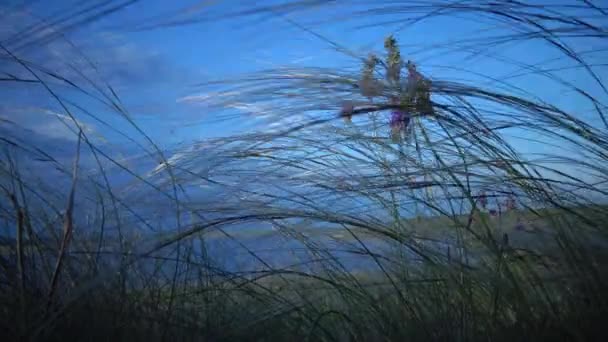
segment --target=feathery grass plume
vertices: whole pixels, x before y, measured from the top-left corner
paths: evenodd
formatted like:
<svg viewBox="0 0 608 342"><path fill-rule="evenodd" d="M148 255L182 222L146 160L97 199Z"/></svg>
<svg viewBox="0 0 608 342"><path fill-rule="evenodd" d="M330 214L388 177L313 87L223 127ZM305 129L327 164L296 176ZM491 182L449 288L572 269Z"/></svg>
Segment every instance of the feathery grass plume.
<svg viewBox="0 0 608 342"><path fill-rule="evenodd" d="M277 169L284 173L292 164L303 168L300 180L314 188L298 197L314 213L322 213L322 221L341 222L350 230L360 227L383 240L394 242L400 253L407 248L418 251L426 272L445 276L424 289L411 285L418 270L405 259L386 253L373 253L359 235L361 250L375 260L389 259L388 264L395 265L389 272L382 262L378 262L379 273L388 281L396 308L405 308L400 317L412 327L395 328L397 336L412 336L414 330L427 338L446 336L463 340L505 333L532 333L542 337L578 313L556 308L567 302L579 302L573 296L562 302L574 278L561 285L551 281L566 269L541 269L544 263L533 259L534 253L559 255L571 247L578 251L581 245L565 237L567 247L553 244L554 235L538 236L546 244L540 251L532 243L526 248L535 251L523 258L516 237L499 231L509 224L504 216L490 221L483 215L473 222L470 204L474 199L471 194L482 188L494 189L496 200L512 190L521 193L525 208L514 215L534 217L557 230L566 226L550 217L555 213L567 216L571 214L597 228L597 224L584 219L570 208L586 209L582 197L568 199L567 189L587 187L574 179L555 181L544 172L552 168L534 159L527 160L517 154L500 133L502 129L517 128L540 133L549 140L551 136L568 141L567 137L552 130L582 123L557 108L509 93L439 79L433 84L438 103L433 103L438 116L416 126L414 142L416 150L409 154L391 146L371 135L338 131L337 136L323 135L323 142L307 138L309 126L276 135L274 139L286 149L273 149L273 160L278 161ZM449 264L432 248L426 248L406 237L431 226L430 221L416 228L402 216L412 202L429 209L447 220L438 224L437 235L453 236L458 256L449 255ZM334 206L352 196L365 199L364 213L386 210L393 219L389 225L375 215L365 216L356 211L337 220L335 211L314 206L313 199L331 198ZM327 78L324 71L307 77L293 88L312 94L316 80ZM379 314L378 332L384 324L390 326L395 311L372 308L366 315ZM423 197L411 182L403 182L416 172L424 177L426 184L421 189L435 196ZM423 106L432 102L424 86L419 94L414 93L418 112L431 112ZM332 181L336 172L340 179L349 179L352 185L335 187ZM589 330L562 326L562 332L588 334ZM548 314L551 323L538 330L534 329ZM375 129L371 121L360 130L369 134ZM600 157L592 167L605 168L605 162ZM443 324L450 327L436 334L431 333ZM344 309L349 314L348 321L356 320L356 314ZM599 289L602 285L594 281L585 284ZM329 86L337 92L343 88L337 83ZM447 200L462 197L462 202L454 203ZM408 291L411 301L401 295L402 291ZM394 279L405 279L402 288ZM416 76L416 70L410 64L411 75ZM362 221L351 222L351 215ZM596 139L605 134L597 130ZM325 127L314 126L326 133ZM261 82L251 86L266 86ZM494 160L506 160L497 165Z"/></svg>
<svg viewBox="0 0 608 342"><path fill-rule="evenodd" d="M374 54L370 54L365 61L362 69L359 84L360 91L362 96L366 97L371 100L375 97L381 96L383 89L382 85L375 76L376 67L379 62L378 58Z"/></svg>
<svg viewBox="0 0 608 342"><path fill-rule="evenodd" d="M400 51L395 38L391 35L386 38L384 42L384 46L387 52L386 63L386 78L388 82L393 84L400 85L400 79L402 66L403 60L402 62Z"/></svg>
<svg viewBox="0 0 608 342"><path fill-rule="evenodd" d="M408 76L407 80L406 93L405 97L408 104L412 105L418 113L425 115L431 115L434 113L430 95L430 81L418 72L416 66L413 62L408 60L406 67L408 71Z"/></svg>

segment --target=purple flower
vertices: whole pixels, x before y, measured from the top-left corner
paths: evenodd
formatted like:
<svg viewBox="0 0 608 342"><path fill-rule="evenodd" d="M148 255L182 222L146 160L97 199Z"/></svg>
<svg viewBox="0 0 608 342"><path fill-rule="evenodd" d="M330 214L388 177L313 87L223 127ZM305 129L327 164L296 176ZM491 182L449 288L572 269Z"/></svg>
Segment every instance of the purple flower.
<svg viewBox="0 0 608 342"><path fill-rule="evenodd" d="M400 109L394 109L391 113L390 124L391 128L396 128L403 129L407 128L410 120L410 115ZM391 99L391 104L398 105L399 101L397 97L393 96Z"/></svg>
<svg viewBox="0 0 608 342"><path fill-rule="evenodd" d="M406 119L406 117L405 113L399 110L394 110L391 112L390 125L393 128L397 127L402 128Z"/></svg>
<svg viewBox="0 0 608 342"><path fill-rule="evenodd" d="M410 119L409 115L404 112L400 110L392 110L391 115L390 122L389 122L391 129L391 135L392 141L396 143L400 141L402 132L406 129L409 124Z"/></svg>
<svg viewBox="0 0 608 342"><path fill-rule="evenodd" d="M395 109L391 111L391 115L389 123L391 128L391 138L393 142L397 143L401 141L402 133L407 127L410 121L410 117L408 113L405 112L400 109ZM399 105L399 100L395 95L390 98L391 105Z"/></svg>

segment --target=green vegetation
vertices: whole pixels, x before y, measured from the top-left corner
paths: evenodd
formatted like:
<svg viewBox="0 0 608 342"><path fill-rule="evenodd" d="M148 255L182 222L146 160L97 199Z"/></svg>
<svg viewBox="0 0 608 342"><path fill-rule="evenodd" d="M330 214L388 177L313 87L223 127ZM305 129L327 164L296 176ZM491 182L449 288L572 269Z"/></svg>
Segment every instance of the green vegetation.
<svg viewBox="0 0 608 342"><path fill-rule="evenodd" d="M102 153L75 119L77 149L73 166L54 163L62 172L61 180L46 183L28 175L21 165L27 159L41 158L43 150L5 142L0 163L1 218L11 233L0 246L0 335L12 340L257 341L292 340L347 341L490 341L539 340L594 341L605 336L604 320L608 312L608 210L604 185L608 169L608 125L602 124L605 103L573 85L568 90L584 96L596 106L591 122L508 87L492 87L442 79L440 75L425 75L413 58L409 62L394 35L384 40L385 54L366 54L348 69L281 68L209 84L208 111L219 110L246 102L299 119L280 124L278 130L244 134L206 142L210 148L179 151L175 159L150 141L144 160L153 160L156 171L136 171ZM483 49L502 40L543 40L558 46L565 56L601 85L601 77L562 40L594 37L605 44L608 30L557 5L544 8L511 1L493 3L465 1L452 4L403 5L398 13L434 15L479 14L513 26L512 36L473 41ZM504 132L513 129L532 134L539 141L559 145L559 149L540 158L530 158L510 144ZM23 67L71 116L72 108L38 76L47 72L30 67L6 48L3 57ZM117 166L129 176L130 184L113 185L101 160ZM606 19L608 10L586 1L575 7ZM86 173L78 167L85 152L94 156L97 173ZM480 191L492 192L489 209L501 207L500 215L490 215L480 202ZM562 80L537 66L525 66L529 73L543 73L560 85ZM389 123L387 110L407 115L407 122ZM204 186L218 190L209 199L189 189ZM251 245L270 237L270 253L263 253ZM115 94L105 99L122 115L122 105ZM373 16L384 8L373 3L368 11L354 14ZM503 210L507 199L515 199L517 209ZM133 209L155 205L146 215ZM292 257L281 251L283 240L295 244L285 247ZM222 242L231 243L221 254L216 252ZM300 1L287 9L300 10Z"/></svg>

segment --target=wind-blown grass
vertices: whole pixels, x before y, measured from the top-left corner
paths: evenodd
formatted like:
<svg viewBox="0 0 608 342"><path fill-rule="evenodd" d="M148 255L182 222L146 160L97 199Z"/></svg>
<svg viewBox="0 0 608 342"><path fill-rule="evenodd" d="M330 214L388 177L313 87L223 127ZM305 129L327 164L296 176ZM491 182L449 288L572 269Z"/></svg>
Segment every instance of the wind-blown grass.
<svg viewBox="0 0 608 342"><path fill-rule="evenodd" d="M77 137L78 149L90 156L89 171L55 158L34 140L4 134L0 181L4 235L0 260L2 335L24 340L97 339L262 340L287 339L352 340L493 340L532 339L599 340L607 307L605 206L608 143L602 70L565 42L588 38L604 44L608 28L598 22L608 10L589 2L541 7L519 2L395 2L388 4L362 3L366 10L348 14L351 19L380 17L385 12L404 14L398 27L440 16L475 15L502 23L512 30L508 34L468 38L435 48L487 52L502 45L539 39L553 46L591 81L587 86L570 83L540 65L518 65L522 72L543 76L593 105L593 118L553 105L503 79L484 84L427 75L433 111L420 111L404 89L407 72L396 74L394 66L410 58L389 39L386 53L371 59L365 55L341 69L315 67L279 68L200 85L208 110L226 114L215 119L228 121L242 116L225 108L241 108L266 117L272 127L164 151L135 124L111 87L85 87L24 61L5 41L3 59L29 72L28 81L12 78L6 82L36 84L58 103ZM59 82L104 104L134 129L125 135L142 148L129 166L95 141L78 118L92 114L75 104L52 82ZM407 111L413 118L399 142L390 139L389 110ZM486 190L492 207L503 209L505 199L516 199L517 208L494 218L481 208L480 193ZM294 2L293 6L268 6L232 14L286 13L306 8L306 2ZM59 169L60 175L49 180L29 174L38 159ZM548 148L541 154L530 154L512 142L515 134ZM14 39L35 45L40 40L23 38L27 31ZM292 22L315 35L314 29Z"/></svg>

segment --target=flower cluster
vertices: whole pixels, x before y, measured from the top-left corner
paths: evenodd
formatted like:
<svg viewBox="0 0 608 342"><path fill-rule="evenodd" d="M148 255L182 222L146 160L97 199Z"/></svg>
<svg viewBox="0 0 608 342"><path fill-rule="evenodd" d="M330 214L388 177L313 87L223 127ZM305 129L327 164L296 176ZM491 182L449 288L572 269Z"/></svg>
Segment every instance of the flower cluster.
<svg viewBox="0 0 608 342"><path fill-rule="evenodd" d="M402 67L402 61L400 51L397 45L395 38L391 35L385 39L384 46L387 51L387 55L386 66L387 69L386 74L386 78L389 83L399 84L401 71Z"/></svg>
<svg viewBox="0 0 608 342"><path fill-rule="evenodd" d="M414 109L416 111L427 116L433 114L433 108L430 99L430 82L417 71L416 66L412 61L407 61L406 67L408 71L407 86L405 94L408 102Z"/></svg>
<svg viewBox="0 0 608 342"><path fill-rule="evenodd" d="M385 39L384 44L387 54L385 62L386 72L386 85L375 78L376 68L382 62L373 53L364 61L358 87L362 96L371 100L375 97L382 96L385 85L396 92L390 99L390 104L396 107L391 110L389 123L391 131L390 136L393 142L400 142L402 137L407 131L411 117L411 113L417 113L423 115L433 114L433 108L430 98L430 82L418 72L414 63L409 60L405 65L408 74L405 85L401 84L401 73L404 65L396 39L391 35ZM344 102L340 114L346 122L350 123L354 109L352 102Z"/></svg>
<svg viewBox="0 0 608 342"><path fill-rule="evenodd" d="M364 64L362 72L362 76L359 82L359 87L362 95L370 99L377 96L380 96L382 92L382 84L375 79L374 75L376 66L379 62L378 58L374 54L370 54Z"/></svg>

